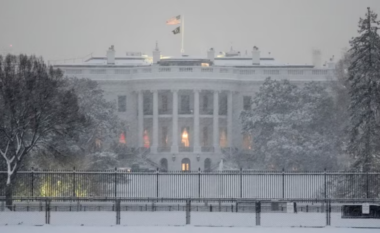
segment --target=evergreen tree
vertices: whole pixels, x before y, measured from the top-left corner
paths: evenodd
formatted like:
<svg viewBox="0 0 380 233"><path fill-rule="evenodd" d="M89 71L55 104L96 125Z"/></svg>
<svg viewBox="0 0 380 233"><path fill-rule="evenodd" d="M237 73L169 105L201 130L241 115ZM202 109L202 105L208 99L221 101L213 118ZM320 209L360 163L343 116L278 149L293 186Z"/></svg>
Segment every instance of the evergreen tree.
<svg viewBox="0 0 380 233"><path fill-rule="evenodd" d="M326 168L330 170L336 169L336 163L339 134L339 125L332 96L328 93L327 89L323 84L315 82L307 83L301 87L291 83L287 80L279 81L268 78L263 84L258 92L253 99L252 104L252 109L242 112L241 116L243 132L250 134L253 140L253 154L256 163L258 162L269 169L279 170L283 168L287 170L322 170Z"/></svg>
<svg viewBox="0 0 380 233"><path fill-rule="evenodd" d="M365 19L360 19L358 32L360 35L350 41L351 48L349 52L351 54L350 65L348 69L350 90L350 135L349 152L355 160L353 168L357 170L367 172L375 170L379 168L378 160L379 156L379 132L380 85L380 38L377 30L380 23L377 19L377 15L369 7Z"/></svg>

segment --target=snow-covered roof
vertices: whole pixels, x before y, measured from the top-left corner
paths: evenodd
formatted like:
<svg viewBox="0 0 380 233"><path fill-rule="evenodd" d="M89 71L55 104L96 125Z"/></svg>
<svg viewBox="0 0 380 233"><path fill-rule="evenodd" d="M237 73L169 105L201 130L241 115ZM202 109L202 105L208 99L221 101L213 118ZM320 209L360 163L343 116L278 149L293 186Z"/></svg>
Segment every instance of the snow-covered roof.
<svg viewBox="0 0 380 233"><path fill-rule="evenodd" d="M135 66L139 66L150 65L150 64L146 57L134 56L130 56L128 57L119 57L115 58L115 65L122 65ZM84 62L84 65L106 65L107 63L107 58L105 57L94 57L90 58Z"/></svg>
<svg viewBox="0 0 380 233"><path fill-rule="evenodd" d="M260 65L252 65L252 58L249 56L240 55L238 56L231 56L215 57L213 64L214 66L237 67L255 67L259 66L264 67L277 67L308 68L312 68L313 66L304 64L300 65L296 64L287 64L276 61L274 58L264 57L260 58ZM162 65L169 65L174 66L181 65L194 66L200 65L203 63L211 63L210 59L206 57L180 56L182 57L161 57L159 64ZM152 58L145 56L128 56L124 57L116 57L114 66L148 66L152 64ZM107 57L91 57L82 63L78 64L70 64L73 66L103 66L107 65ZM67 66L69 64L59 64Z"/></svg>

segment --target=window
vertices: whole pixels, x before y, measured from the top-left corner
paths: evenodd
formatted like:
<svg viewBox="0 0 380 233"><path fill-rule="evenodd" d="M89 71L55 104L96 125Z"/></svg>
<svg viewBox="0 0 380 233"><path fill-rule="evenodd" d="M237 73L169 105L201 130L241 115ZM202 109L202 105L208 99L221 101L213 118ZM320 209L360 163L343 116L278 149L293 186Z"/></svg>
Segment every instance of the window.
<svg viewBox="0 0 380 233"><path fill-rule="evenodd" d="M181 163L181 170L184 171L190 171L190 160L188 158L184 158Z"/></svg>
<svg viewBox="0 0 380 233"><path fill-rule="evenodd" d="M162 126L162 136L161 140L162 140L161 142L163 147L167 147L168 145L168 129L165 125L163 128Z"/></svg>
<svg viewBox="0 0 380 233"><path fill-rule="evenodd" d="M221 97L220 95L219 102L219 115L227 115L227 97L226 95L222 95Z"/></svg>
<svg viewBox="0 0 380 233"><path fill-rule="evenodd" d="M209 145L208 140L209 142L208 135L208 129L207 127L203 127L203 131L202 133L203 137L202 144L203 142L203 147L207 147Z"/></svg>
<svg viewBox="0 0 380 233"><path fill-rule="evenodd" d="M218 131L220 131L220 135L219 139L220 147L223 148L227 147L227 136L226 129L224 128L222 128Z"/></svg>
<svg viewBox="0 0 380 233"><path fill-rule="evenodd" d="M244 96L243 99L243 106L244 110L251 110L251 105L252 97L250 96Z"/></svg>
<svg viewBox="0 0 380 233"><path fill-rule="evenodd" d="M204 171L209 172L207 171L211 171L211 160L208 158L206 158L204 162Z"/></svg>
<svg viewBox="0 0 380 233"><path fill-rule="evenodd" d="M120 135L119 138L119 143L122 144L126 144L126 134L124 130Z"/></svg>
<svg viewBox="0 0 380 233"><path fill-rule="evenodd" d="M118 96L118 112L126 112L126 96L124 95L122 96Z"/></svg>
<svg viewBox="0 0 380 233"><path fill-rule="evenodd" d="M150 138L147 128L145 131L144 129L143 137L144 147L146 148L150 148Z"/></svg>
<svg viewBox="0 0 380 233"><path fill-rule="evenodd" d="M163 112L167 112L168 110L168 99L167 95L162 95L161 99L162 101L162 110Z"/></svg>
<svg viewBox="0 0 380 233"><path fill-rule="evenodd" d="M189 95L182 95L181 98L181 112L184 113L190 113L190 99Z"/></svg>
<svg viewBox="0 0 380 233"><path fill-rule="evenodd" d="M183 127L181 133L182 131L181 136L181 142L183 147L190 147L189 134L189 127Z"/></svg>
<svg viewBox="0 0 380 233"><path fill-rule="evenodd" d="M252 148L252 139L251 135L246 133L245 135L244 133L243 140L243 148L247 150L251 150Z"/></svg>
<svg viewBox="0 0 380 233"><path fill-rule="evenodd" d="M144 94L143 101L143 110L145 115L152 115L153 111L152 100L152 95L146 94Z"/></svg>
<svg viewBox="0 0 380 233"><path fill-rule="evenodd" d="M208 108L208 96L207 95L203 95L203 102L202 107L203 111L205 111L206 112Z"/></svg>
<svg viewBox="0 0 380 233"><path fill-rule="evenodd" d="M168 162L166 158L164 158L160 160L160 171L166 172L168 169Z"/></svg>

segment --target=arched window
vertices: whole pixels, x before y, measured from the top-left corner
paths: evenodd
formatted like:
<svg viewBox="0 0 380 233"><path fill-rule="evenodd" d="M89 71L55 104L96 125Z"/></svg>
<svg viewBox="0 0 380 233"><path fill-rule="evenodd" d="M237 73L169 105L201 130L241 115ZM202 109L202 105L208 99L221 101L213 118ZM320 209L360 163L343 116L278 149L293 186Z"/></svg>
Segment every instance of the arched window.
<svg viewBox="0 0 380 233"><path fill-rule="evenodd" d="M209 172L207 171L211 171L211 160L208 158L206 158L204 162L204 171Z"/></svg>
<svg viewBox="0 0 380 233"><path fill-rule="evenodd" d="M184 171L190 171L190 160L188 158L184 158L181 163L181 170Z"/></svg>
<svg viewBox="0 0 380 233"><path fill-rule="evenodd" d="M164 158L160 160L160 171L166 172L167 170L168 172L168 162L166 158Z"/></svg>

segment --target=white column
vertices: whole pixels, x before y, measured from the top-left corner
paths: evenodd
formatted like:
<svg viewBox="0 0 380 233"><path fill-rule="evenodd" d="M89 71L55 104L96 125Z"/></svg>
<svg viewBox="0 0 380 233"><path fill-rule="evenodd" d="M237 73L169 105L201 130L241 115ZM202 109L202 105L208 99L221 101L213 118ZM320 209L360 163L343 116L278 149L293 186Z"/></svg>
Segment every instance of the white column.
<svg viewBox="0 0 380 233"><path fill-rule="evenodd" d="M199 115L199 90L194 90L194 141L194 153L200 153L201 151L201 149L199 141L200 134L199 131L200 126Z"/></svg>
<svg viewBox="0 0 380 233"><path fill-rule="evenodd" d="M151 152L153 153L157 153L158 143L158 92L159 91L155 90L153 92L153 142L151 148Z"/></svg>
<svg viewBox="0 0 380 233"><path fill-rule="evenodd" d="M143 147L143 118L143 93L142 91L138 91L138 147L141 148Z"/></svg>
<svg viewBox="0 0 380 233"><path fill-rule="evenodd" d="M214 91L214 96L213 116L213 141L214 151L215 153L219 153L220 152L219 133L219 95L218 91Z"/></svg>
<svg viewBox="0 0 380 233"><path fill-rule="evenodd" d="M232 91L230 91L228 92L227 111L227 147L232 147Z"/></svg>
<svg viewBox="0 0 380 233"><path fill-rule="evenodd" d="M173 108L172 119L173 123L172 128L172 142L171 153L178 153L178 136L179 138L178 131L178 90L172 90L173 96L173 105L172 110Z"/></svg>

